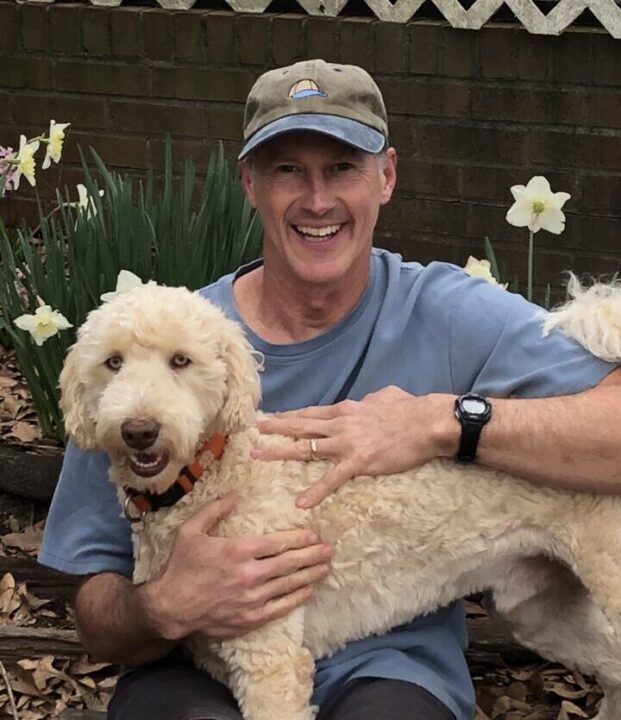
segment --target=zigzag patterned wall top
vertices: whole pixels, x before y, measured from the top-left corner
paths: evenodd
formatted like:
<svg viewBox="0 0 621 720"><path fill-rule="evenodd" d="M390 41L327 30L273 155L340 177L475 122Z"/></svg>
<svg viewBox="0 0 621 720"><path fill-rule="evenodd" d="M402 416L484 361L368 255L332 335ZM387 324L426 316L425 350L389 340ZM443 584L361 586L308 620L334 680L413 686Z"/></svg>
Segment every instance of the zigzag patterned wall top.
<svg viewBox="0 0 621 720"><path fill-rule="evenodd" d="M621 39L621 7L617 0L559 0L547 14L542 13L532 0L476 0L467 11L457 0L431 0L448 22L455 28L476 30L480 28L504 5L509 8L528 32L535 34L558 35L574 21L587 8L614 38ZM364 0L379 20L404 23L414 17L426 0ZM347 4L347 0L296 0L308 14L315 16L336 17ZM248 13L261 13L269 7L271 0L225 0L233 11ZM191 8L197 0L157 0L158 5L166 9L182 10ZM119 6L123 0L90 0L93 5L106 6ZM32 0L30 1L47 3L55 0Z"/></svg>

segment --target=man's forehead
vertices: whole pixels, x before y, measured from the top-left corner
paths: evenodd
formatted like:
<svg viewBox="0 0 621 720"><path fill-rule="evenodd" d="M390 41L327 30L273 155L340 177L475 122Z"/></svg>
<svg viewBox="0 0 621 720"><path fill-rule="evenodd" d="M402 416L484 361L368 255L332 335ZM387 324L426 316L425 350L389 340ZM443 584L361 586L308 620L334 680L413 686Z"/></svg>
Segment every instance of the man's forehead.
<svg viewBox="0 0 621 720"><path fill-rule="evenodd" d="M332 158L355 157L362 157L368 154L343 142L316 132L296 132L282 135L264 143L254 151L253 155L267 160L282 159L286 157L319 154Z"/></svg>

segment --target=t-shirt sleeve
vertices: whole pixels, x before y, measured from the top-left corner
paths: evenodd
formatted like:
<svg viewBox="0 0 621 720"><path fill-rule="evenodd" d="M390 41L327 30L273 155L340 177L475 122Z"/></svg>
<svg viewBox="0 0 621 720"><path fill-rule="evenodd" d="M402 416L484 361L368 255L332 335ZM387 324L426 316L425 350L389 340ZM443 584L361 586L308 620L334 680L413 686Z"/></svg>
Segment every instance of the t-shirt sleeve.
<svg viewBox="0 0 621 720"><path fill-rule="evenodd" d="M68 573L80 575L103 572L117 572L131 578L133 566L130 524L122 513L116 490L108 478L109 461L105 453L80 450L73 442L69 442L66 450L62 469L45 526L43 541L38 559L40 563Z"/></svg>
<svg viewBox="0 0 621 720"><path fill-rule="evenodd" d="M617 366L594 357L576 341L555 330L543 338L542 327L545 311L517 294L509 292L484 280L471 277L460 271L455 271L452 278L449 352L453 389L456 394L471 391L494 397L540 397L570 394L592 387Z"/></svg>

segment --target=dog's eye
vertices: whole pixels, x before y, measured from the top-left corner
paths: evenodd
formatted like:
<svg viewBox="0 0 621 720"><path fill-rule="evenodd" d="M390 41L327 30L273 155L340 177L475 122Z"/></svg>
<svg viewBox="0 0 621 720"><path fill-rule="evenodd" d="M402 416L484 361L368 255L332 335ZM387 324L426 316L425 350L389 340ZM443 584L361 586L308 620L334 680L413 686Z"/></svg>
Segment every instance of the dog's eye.
<svg viewBox="0 0 621 720"><path fill-rule="evenodd" d="M190 359L186 356L180 353L176 353L171 359L170 363L173 368L180 368L185 367L191 363Z"/></svg>
<svg viewBox="0 0 621 720"><path fill-rule="evenodd" d="M114 355L106 359L105 364L107 368L113 371L116 371L120 369L123 363L123 358L119 355Z"/></svg>

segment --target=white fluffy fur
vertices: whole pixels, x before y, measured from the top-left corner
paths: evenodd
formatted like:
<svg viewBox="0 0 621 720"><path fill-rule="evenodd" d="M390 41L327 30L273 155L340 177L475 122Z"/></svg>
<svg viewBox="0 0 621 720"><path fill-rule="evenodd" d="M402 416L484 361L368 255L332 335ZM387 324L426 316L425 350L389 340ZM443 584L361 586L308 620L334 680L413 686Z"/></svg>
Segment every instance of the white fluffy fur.
<svg viewBox="0 0 621 720"><path fill-rule="evenodd" d="M82 447L107 449L112 461L111 479L120 487L125 484L161 492L192 457L202 438L220 430L230 435L223 459L211 463L195 489L171 508L147 515L134 534L136 583L157 575L167 560L177 527L202 504L236 488L240 498L236 512L217 527L216 534L231 536L310 526L334 547L333 573L321 584L308 604L285 618L235 640L218 643L189 639L197 663L231 685L246 720L312 720L316 709L309 706L315 658L335 651L348 641L383 631L475 591L491 588L498 611L510 622L518 639L543 655L597 676L607 693L598 720L619 720L621 709L621 498L549 490L482 467L463 467L440 459L407 473L377 478L359 476L311 511L294 507L294 496L324 473L325 463L250 461L249 453L258 436L253 424L260 386L252 350L239 327L204 299L183 289L150 286L130 291L91 313L69 354L61 377L62 403L68 431ZM599 356L621 360L621 287L583 291L574 285L575 301L548 318L545 328L560 327ZM169 467L150 481L132 474L120 427L126 419L156 419L162 428L153 448L170 452ZM174 353L188 354L193 364L179 371L170 366ZM123 368L113 373L102 364L114 352L123 356Z"/></svg>

